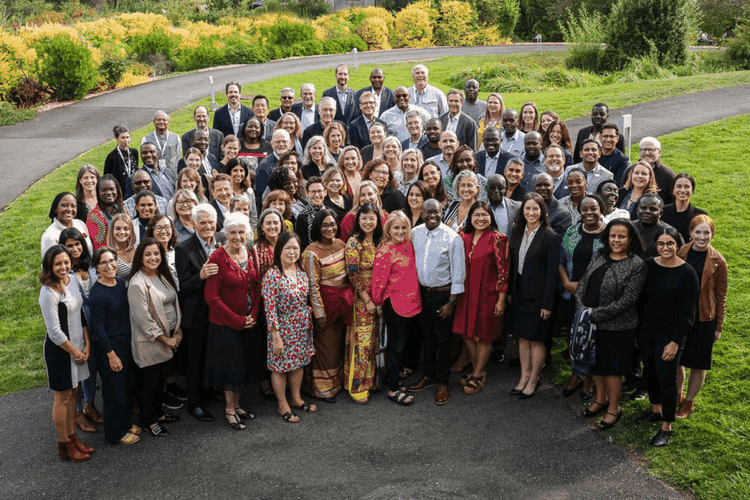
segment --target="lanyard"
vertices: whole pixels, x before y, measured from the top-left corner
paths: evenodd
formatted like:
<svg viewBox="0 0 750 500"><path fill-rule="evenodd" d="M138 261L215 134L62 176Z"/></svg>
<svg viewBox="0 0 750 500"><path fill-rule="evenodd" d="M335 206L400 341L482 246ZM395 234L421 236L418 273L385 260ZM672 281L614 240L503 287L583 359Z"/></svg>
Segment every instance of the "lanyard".
<svg viewBox="0 0 750 500"><path fill-rule="evenodd" d="M166 138L163 145L162 144L157 133L153 133L156 140L158 148L159 148L160 156L162 158L164 158L164 151L168 144L170 131L167 131Z"/></svg>
<svg viewBox="0 0 750 500"><path fill-rule="evenodd" d="M128 176L131 175L131 161L130 152L131 151L127 150L127 159L126 161L124 157L122 151L119 147L116 148L123 163L125 165Z"/></svg>

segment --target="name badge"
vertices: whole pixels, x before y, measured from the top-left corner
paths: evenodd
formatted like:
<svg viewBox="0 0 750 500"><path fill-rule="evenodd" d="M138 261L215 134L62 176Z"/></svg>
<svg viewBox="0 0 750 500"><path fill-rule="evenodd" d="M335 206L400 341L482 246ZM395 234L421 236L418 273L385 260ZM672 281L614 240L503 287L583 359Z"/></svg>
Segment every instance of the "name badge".
<svg viewBox="0 0 750 500"><path fill-rule="evenodd" d="M165 159L159 159L158 162L159 167L160 171L162 171L166 170L167 166L166 161Z"/></svg>

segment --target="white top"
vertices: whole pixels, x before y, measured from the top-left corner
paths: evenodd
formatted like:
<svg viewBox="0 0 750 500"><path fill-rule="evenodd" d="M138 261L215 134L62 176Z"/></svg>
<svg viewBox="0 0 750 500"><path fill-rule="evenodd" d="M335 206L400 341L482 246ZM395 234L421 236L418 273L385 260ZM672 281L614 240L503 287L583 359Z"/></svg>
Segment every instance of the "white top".
<svg viewBox="0 0 750 500"><path fill-rule="evenodd" d="M59 220L55 218L50 226L46 229L41 238L41 255L43 259L47 250L51 247L58 244L59 238L62 231L66 228ZM80 231L86 241L89 250L89 254L93 254L93 248L86 225L84 222L78 219L73 219L72 226Z"/></svg>
<svg viewBox="0 0 750 500"><path fill-rule="evenodd" d="M415 252L418 280L423 287L438 288L450 285L450 294L460 294L464 292L464 285L466 274L463 242L460 236L452 229L441 222L437 227L430 231L424 223L412 229L411 237Z"/></svg>
<svg viewBox="0 0 750 500"><path fill-rule="evenodd" d="M423 126L431 117L427 111L420 107L410 103L406 111L402 111L398 106L394 106L383 112L379 119L385 122L389 135L394 135L398 137L400 141L404 141L410 139L410 134L407 129L406 126L405 114L411 111L417 111L422 118Z"/></svg>
<svg viewBox="0 0 750 500"><path fill-rule="evenodd" d="M428 84L420 94L414 85L408 88L411 103L424 109L433 117L438 118L448 112L448 108L446 96L440 89Z"/></svg>

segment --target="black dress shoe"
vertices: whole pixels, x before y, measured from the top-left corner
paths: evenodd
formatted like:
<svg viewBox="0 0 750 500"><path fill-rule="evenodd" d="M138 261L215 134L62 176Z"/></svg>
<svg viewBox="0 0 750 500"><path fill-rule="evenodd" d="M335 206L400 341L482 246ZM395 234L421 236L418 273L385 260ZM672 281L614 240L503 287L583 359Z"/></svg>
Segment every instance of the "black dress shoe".
<svg viewBox="0 0 750 500"><path fill-rule="evenodd" d="M514 388L510 391L510 395L513 396L517 396L522 393L522 389L518 389Z"/></svg>
<svg viewBox="0 0 750 500"><path fill-rule="evenodd" d="M158 418L158 421L164 423L172 423L177 422L180 418L179 416L168 413L164 413L161 417Z"/></svg>
<svg viewBox="0 0 750 500"><path fill-rule="evenodd" d="M153 428L150 428L149 431L153 436L160 437L164 437L168 435L169 433L166 428L162 427L159 423L156 423Z"/></svg>
<svg viewBox="0 0 750 500"><path fill-rule="evenodd" d="M609 412L605 413L609 415L613 415L616 417L614 421L608 423L608 422L601 421L598 425L599 430L608 430L614 427L620 420L622 416L622 410L615 415Z"/></svg>
<svg viewBox="0 0 750 500"><path fill-rule="evenodd" d="M662 420L662 416L660 413L656 413L649 410L637 418L635 419L636 423L653 422L659 422Z"/></svg>
<svg viewBox="0 0 750 500"><path fill-rule="evenodd" d="M605 403L601 404L595 401L588 407L583 410L582 411L583 416L588 417L593 417L597 415L607 409L610 403ZM595 410L591 410L591 408L595 404L599 407Z"/></svg>
<svg viewBox="0 0 750 500"><path fill-rule="evenodd" d="M577 392L583 385L583 381L579 381L579 383L574 386L575 387L569 389L567 388L562 390L562 395L565 399L571 396Z"/></svg>
<svg viewBox="0 0 750 500"><path fill-rule="evenodd" d="M197 420L207 422L211 422L215 420L215 418L209 411L204 409L200 407L196 407L188 412Z"/></svg>
<svg viewBox="0 0 750 500"><path fill-rule="evenodd" d="M536 386L534 390L531 394L524 393L526 392L521 391L518 397L519 400L523 400L528 399L534 396L537 390Z"/></svg>
<svg viewBox="0 0 750 500"><path fill-rule="evenodd" d="M652 440L650 444L653 447L662 447L667 445L671 436L673 433L673 431L667 431L660 429L656 436Z"/></svg>

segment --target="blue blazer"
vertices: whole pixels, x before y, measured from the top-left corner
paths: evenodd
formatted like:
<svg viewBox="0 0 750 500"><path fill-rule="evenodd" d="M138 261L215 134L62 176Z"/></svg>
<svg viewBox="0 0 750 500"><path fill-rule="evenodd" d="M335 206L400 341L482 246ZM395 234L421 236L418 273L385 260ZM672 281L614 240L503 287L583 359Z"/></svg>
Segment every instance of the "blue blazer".
<svg viewBox="0 0 750 500"><path fill-rule="evenodd" d="M229 113L229 108L227 103L215 112L212 128L221 132L225 138L228 135L234 135L234 131ZM240 117L240 126L248 119L254 116L253 110L245 105L241 104L240 107L241 112Z"/></svg>
<svg viewBox="0 0 750 500"><path fill-rule="evenodd" d="M422 149L428 142L427 136L423 134L420 139L417 145L417 149ZM402 151L406 151L409 147L409 139L405 139L407 140L401 142ZM428 158L424 158L425 160Z"/></svg>
<svg viewBox="0 0 750 500"><path fill-rule="evenodd" d="M381 91L380 102L380 106L378 112L378 117L387 110L396 105L395 98L395 92L391 89L384 86ZM362 115L361 110L359 107L359 101L362 94L367 91L374 91L372 86L367 87L363 88L356 92L356 101L355 101L357 108L353 118L356 118Z"/></svg>
<svg viewBox="0 0 750 500"><path fill-rule="evenodd" d="M361 149L371 144L369 137L369 132L366 124L364 115L360 115L356 118L347 126L347 138L349 143ZM373 121L386 125L383 121L375 117Z"/></svg>
<svg viewBox="0 0 750 500"><path fill-rule="evenodd" d="M486 150L481 150L475 154L477 165L477 174L484 176L485 178L489 178L485 170L486 165L486 161L488 154ZM513 156L501 149L499 149L497 156L498 159L495 174L504 174L505 167L507 163Z"/></svg>
<svg viewBox="0 0 750 500"><path fill-rule="evenodd" d="M336 85L328 89L323 92L323 97L330 97L335 100L337 107L336 114L334 119L343 122L346 126L353 120L359 107L355 92L352 88L347 88L346 93L347 98L346 101L346 106L345 110L342 110L339 102L337 89Z"/></svg>
<svg viewBox="0 0 750 500"><path fill-rule="evenodd" d="M467 145L476 151L477 147L477 126L476 122L463 112L460 112L458 116L458 122L456 132L460 145ZM440 117L443 130L447 130L448 119L450 113L446 113Z"/></svg>

